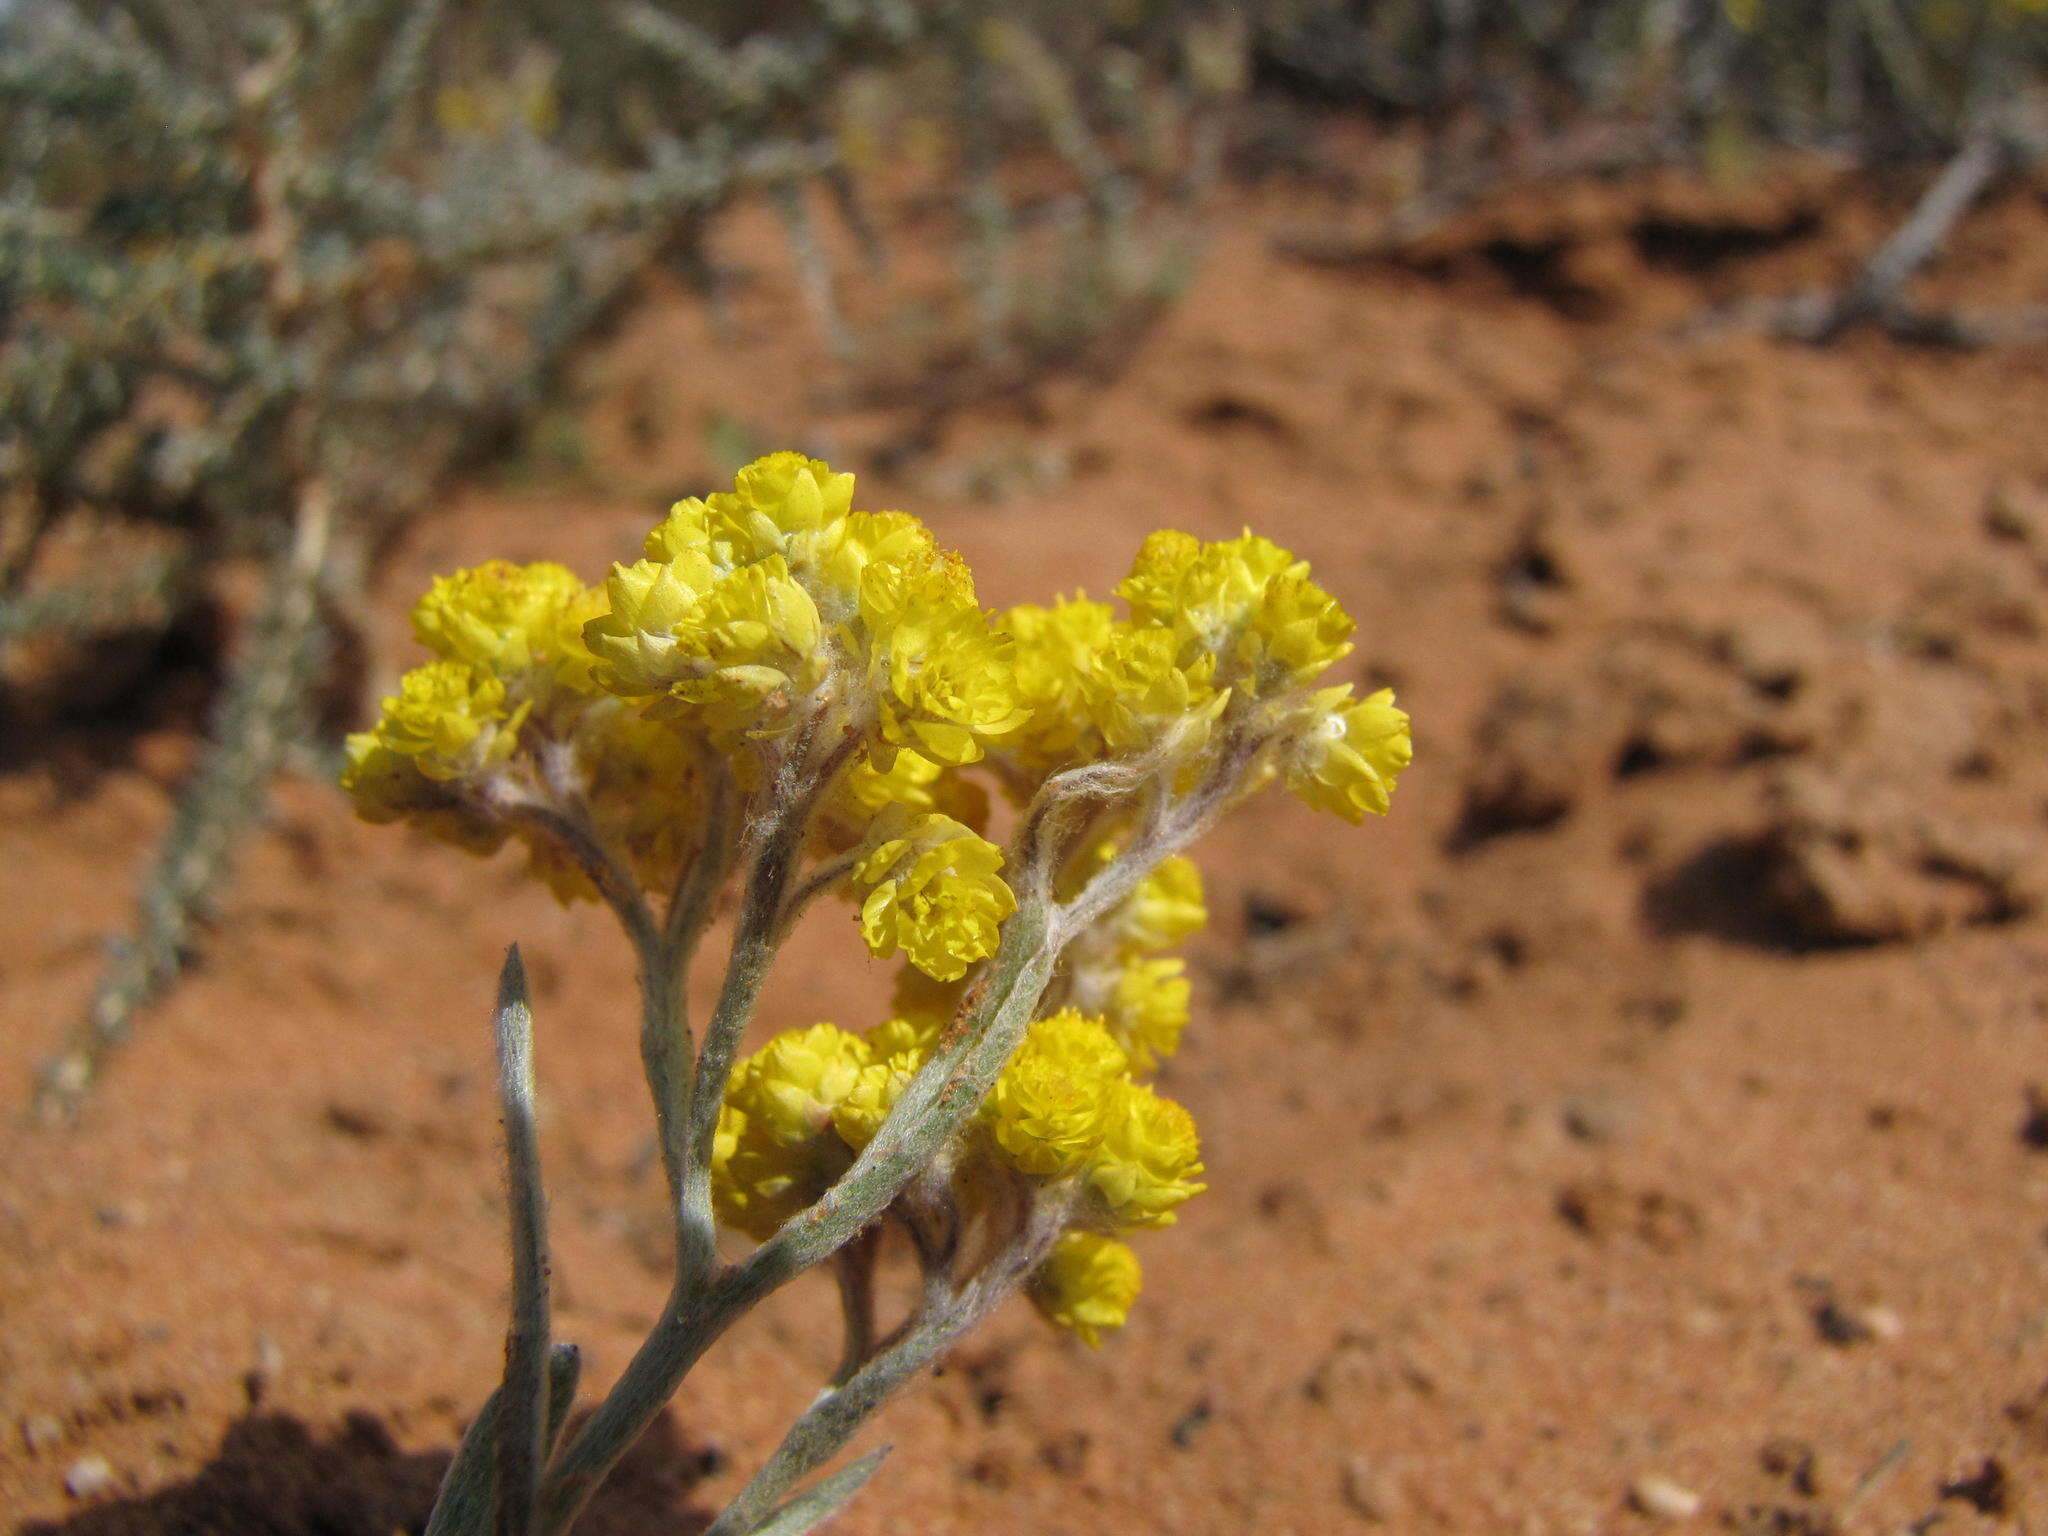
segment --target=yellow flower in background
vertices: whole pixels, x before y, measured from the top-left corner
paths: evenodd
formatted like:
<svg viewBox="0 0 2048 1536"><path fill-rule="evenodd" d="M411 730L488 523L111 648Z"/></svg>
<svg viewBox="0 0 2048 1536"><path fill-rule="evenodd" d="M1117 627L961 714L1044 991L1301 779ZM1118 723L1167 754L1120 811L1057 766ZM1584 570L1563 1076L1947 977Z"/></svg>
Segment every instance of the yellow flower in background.
<svg viewBox="0 0 2048 1536"><path fill-rule="evenodd" d="M897 812L878 819L874 843L853 871L854 890L866 892L859 913L861 932L871 953L880 958L901 949L910 962L934 980L949 981L962 977L971 965L995 952L1001 922L1015 912L1015 897L997 873L1005 860L1001 850L962 824L940 814L911 816Z"/></svg>
<svg viewBox="0 0 2048 1536"><path fill-rule="evenodd" d="M1141 1289L1141 1271L1136 1255L1125 1243L1090 1232L1071 1231L1063 1234L1028 1283L1028 1293L1035 1307L1047 1321L1074 1334L1090 1348L1099 1348L1102 1330L1123 1327Z"/></svg>
<svg viewBox="0 0 2048 1536"><path fill-rule="evenodd" d="M1104 929L1122 953L1153 952L1172 948L1199 932L1209 920L1200 868L1189 858L1176 856L1161 861L1139 884L1133 893L1104 920Z"/></svg>
<svg viewBox="0 0 2048 1536"><path fill-rule="evenodd" d="M431 837L478 856L497 852L510 835L510 828L470 807L446 782L430 778L420 770L418 757L392 750L375 730L348 735L341 784L358 816L375 825L404 820Z"/></svg>
<svg viewBox="0 0 2048 1536"><path fill-rule="evenodd" d="M494 560L436 579L412 612L412 628L419 642L442 658L469 662L502 675L536 666L581 660L580 624L591 615L579 612L596 598L570 570L548 561L522 566L503 560Z"/></svg>
<svg viewBox="0 0 2048 1536"><path fill-rule="evenodd" d="M1191 986L1184 973L1186 963L1176 958L1130 957L1115 974L1114 986L1098 1010L1112 1035L1130 1056L1133 1072L1150 1072L1160 1059L1174 1054L1190 1017Z"/></svg>

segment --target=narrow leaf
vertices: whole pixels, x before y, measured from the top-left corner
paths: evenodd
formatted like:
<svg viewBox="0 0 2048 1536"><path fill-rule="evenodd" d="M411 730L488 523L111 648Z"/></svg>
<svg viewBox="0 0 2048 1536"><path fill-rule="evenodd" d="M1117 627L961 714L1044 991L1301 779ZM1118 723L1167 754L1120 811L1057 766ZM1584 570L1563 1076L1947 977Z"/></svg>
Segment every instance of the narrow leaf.
<svg viewBox="0 0 2048 1536"><path fill-rule="evenodd" d="M498 1536L530 1536L534 1526L539 1480L545 1456L548 1411L550 1322L545 1210L534 1118L533 1032L525 973L516 944L508 952L501 979L495 1024L506 1145L512 1254L512 1318L508 1329L496 1459L495 1529Z"/></svg>
<svg viewBox="0 0 2048 1536"><path fill-rule="evenodd" d="M892 1448L884 1446L855 1461L782 1505L752 1531L748 1536L806 1536L835 1515L859 1492Z"/></svg>

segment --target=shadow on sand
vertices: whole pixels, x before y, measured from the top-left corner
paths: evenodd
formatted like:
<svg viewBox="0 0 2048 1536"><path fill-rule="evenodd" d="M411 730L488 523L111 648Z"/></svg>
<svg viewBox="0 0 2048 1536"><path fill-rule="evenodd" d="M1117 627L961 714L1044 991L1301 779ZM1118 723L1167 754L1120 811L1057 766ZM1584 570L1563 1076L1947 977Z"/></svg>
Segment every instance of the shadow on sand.
<svg viewBox="0 0 2048 1536"><path fill-rule="evenodd" d="M138 1496L101 1502L63 1520L31 1522L16 1528L15 1536L390 1536L421 1531L452 1450L403 1452L377 1417L357 1412L323 1439L295 1418L280 1414L254 1414L232 1425L211 1461L190 1480ZM671 1416L664 1413L622 1462L577 1525L577 1536L637 1536L654 1531L690 1536L708 1524L710 1513L688 1507L690 1491L721 1462L716 1451L686 1445Z"/></svg>

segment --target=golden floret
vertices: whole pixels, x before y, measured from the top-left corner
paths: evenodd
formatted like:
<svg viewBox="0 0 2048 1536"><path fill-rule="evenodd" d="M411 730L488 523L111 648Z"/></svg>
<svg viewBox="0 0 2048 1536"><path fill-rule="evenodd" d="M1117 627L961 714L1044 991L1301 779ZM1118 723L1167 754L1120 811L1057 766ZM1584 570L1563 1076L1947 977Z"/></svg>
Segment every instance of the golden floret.
<svg viewBox="0 0 2048 1536"><path fill-rule="evenodd" d="M1216 659L1206 652L1189 651L1172 629L1117 625L1084 682L1092 719L1112 754L1130 756L1161 748L1187 759L1205 746L1212 726L1229 701L1228 690L1215 687Z"/></svg>
<svg viewBox="0 0 2048 1536"><path fill-rule="evenodd" d="M1130 896L1103 920L1120 953L1164 951L1181 943L1205 927L1208 917L1200 868L1184 856L1166 858L1147 874Z"/></svg>
<svg viewBox="0 0 2048 1536"><path fill-rule="evenodd" d="M475 854L488 855L502 846L510 833L505 824L466 801L452 785L422 774L417 758L386 747L376 730L349 734L341 783L357 814L374 825L404 820L434 838Z"/></svg>
<svg viewBox="0 0 2048 1536"><path fill-rule="evenodd" d="M852 1095L872 1057L864 1039L826 1023L781 1035L736 1065L722 1107L720 1139L714 1147L713 1192L720 1219L750 1235L765 1239L784 1221L816 1200L850 1163L850 1152L834 1128L834 1113Z"/></svg>
<svg viewBox="0 0 2048 1536"><path fill-rule="evenodd" d="M794 705L822 683L828 665L819 613L808 592L790 576L787 562L778 554L738 570L710 587L688 625L677 634L687 661L685 675L674 685L675 696L701 707L704 719L716 732L770 734L788 725Z"/></svg>
<svg viewBox="0 0 2048 1536"><path fill-rule="evenodd" d="M1096 700L1109 692L1096 683L1096 674L1118 628L1109 605L1078 597L1058 599L1052 606L1018 605L997 616L996 627L1013 642L1012 664L1018 707L1026 713L1023 723L1001 743L1006 754L1040 775L1099 754L1102 736L1096 720Z"/></svg>
<svg viewBox="0 0 2048 1536"><path fill-rule="evenodd" d="M1177 1207L1207 1187L1198 1181L1203 1170L1194 1118L1180 1104L1164 1098L1145 1085L1124 1081L1116 1086L1106 1113L1102 1147L1089 1172L1090 1186L1103 1203L1107 1219L1114 1229L1172 1225Z"/></svg>
<svg viewBox="0 0 2048 1536"><path fill-rule="evenodd" d="M1102 1023L1069 1009L1033 1024L992 1089L983 1110L983 1122L1004 1160L1021 1172L1038 1177L1059 1177L1084 1168L1102 1146L1114 1093L1129 1063Z"/></svg>
<svg viewBox="0 0 2048 1536"><path fill-rule="evenodd" d="M1071 1332L1091 1348L1099 1348L1101 1330L1123 1327L1141 1288L1141 1270L1135 1253L1123 1242L1093 1233L1073 1231L1061 1235L1043 1264L1032 1274L1027 1291L1036 1309L1048 1322Z"/></svg>
<svg viewBox="0 0 2048 1536"><path fill-rule="evenodd" d="M1349 686L1319 693L1312 702L1311 723L1287 758L1287 786L1310 806L1334 813L1357 825L1367 813L1386 815L1399 773L1411 763L1413 752L1408 714L1396 707L1392 690L1383 689L1357 702L1348 702Z"/></svg>
<svg viewBox="0 0 2048 1536"><path fill-rule="evenodd" d="M606 584L607 611L589 621L583 631L585 642L595 659L595 677L599 686L631 699L662 695L689 672L689 658L680 639L695 620L703 595L717 578L706 561L694 566L679 559L662 561L648 560L614 566Z"/></svg>
<svg viewBox="0 0 2048 1536"><path fill-rule="evenodd" d="M1106 1026L1130 1056L1133 1072L1148 1073L1161 1058L1175 1054L1190 1016L1191 985L1184 974L1186 963L1176 958L1133 957L1124 960L1101 1012Z"/></svg>
<svg viewBox="0 0 2048 1536"><path fill-rule="evenodd" d="M1247 532L1236 540L1207 543L1167 529L1148 537L1120 591L1139 623L1168 630L1176 637L1180 664L1191 668L1202 656L1214 660L1216 687L1248 690L1254 697L1269 697L1308 682L1350 651L1351 620L1331 596L1308 578L1308 565L1277 545Z"/></svg>
<svg viewBox="0 0 2048 1536"><path fill-rule="evenodd" d="M505 685L487 672L464 661L441 660L411 670L401 677L399 694L385 698L375 734L382 745L413 759L427 777L444 780L477 776L511 757L528 706L509 707Z"/></svg>
<svg viewBox="0 0 2048 1536"><path fill-rule="evenodd" d="M414 609L411 623L417 640L441 658L468 662L500 675L574 660L582 642L570 627L587 599L583 583L565 567L548 561L522 566L500 558L436 579Z"/></svg>
<svg viewBox="0 0 2048 1536"><path fill-rule="evenodd" d="M968 604L909 607L897 620L879 628L869 672L879 714L880 739L875 754L878 766L886 770L896 748L908 748L943 766L960 765L981 759L986 739L1007 734L1026 718L1018 703L1005 640L992 631L979 611Z"/></svg>
<svg viewBox="0 0 2048 1536"><path fill-rule="evenodd" d="M852 874L854 890L865 893L858 920L870 952L880 958L900 948L909 961L937 981L954 980L997 949L1000 925L1015 909L1015 897L997 873L1004 861L1001 850L949 816L892 812L878 819L869 849Z"/></svg>

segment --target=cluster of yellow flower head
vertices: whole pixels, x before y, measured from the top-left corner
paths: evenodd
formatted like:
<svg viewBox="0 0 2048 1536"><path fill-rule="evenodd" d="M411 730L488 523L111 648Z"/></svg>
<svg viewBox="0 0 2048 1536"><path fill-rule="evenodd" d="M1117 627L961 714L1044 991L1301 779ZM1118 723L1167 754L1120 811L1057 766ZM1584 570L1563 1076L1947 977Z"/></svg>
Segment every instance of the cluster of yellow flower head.
<svg viewBox="0 0 2048 1536"><path fill-rule="evenodd" d="M737 1227L761 1235L811 1200L865 1142L945 1023L969 970L993 954L1016 901L988 827L990 796L970 768L1019 805L1061 771L1121 761L1170 791L1188 792L1228 762L1239 794L1276 776L1306 802L1354 821L1381 812L1410 753L1407 719L1384 690L1361 698L1318 679L1350 650L1351 620L1289 553L1254 535L1215 543L1168 531L1148 537L1119 592L1125 611L1080 597L986 613L965 564L906 513L854 511L852 477L787 452L742 469L731 492L679 502L646 539L643 556L592 588L558 565L492 562L436 581L413 615L414 633L435 659L405 674L373 728L350 738L344 784L367 819L406 821L473 852L522 841L537 872L564 901L600 894L559 834L566 818L589 828L618 868L649 891L669 890L699 844L712 775L730 775L749 817L808 781L810 849L835 867L871 953L903 956L930 994L863 1036L823 1026L775 1039L734 1074L718 1149L719 1206ZM1044 1011L991 1095L953 1177L970 1202L1011 1178L1073 1185L1076 1223L1034 1284L1046 1312L1086 1336L1120 1317L1136 1287L1136 1264L1111 1233L1164 1222L1201 1185L1191 1120L1138 1080L1178 1044L1189 1000L1180 960L1162 956L1203 921L1195 868L1175 858L1069 946ZM1135 811L1107 805L1094 838L1058 875L1067 896L1109 858Z"/></svg>

